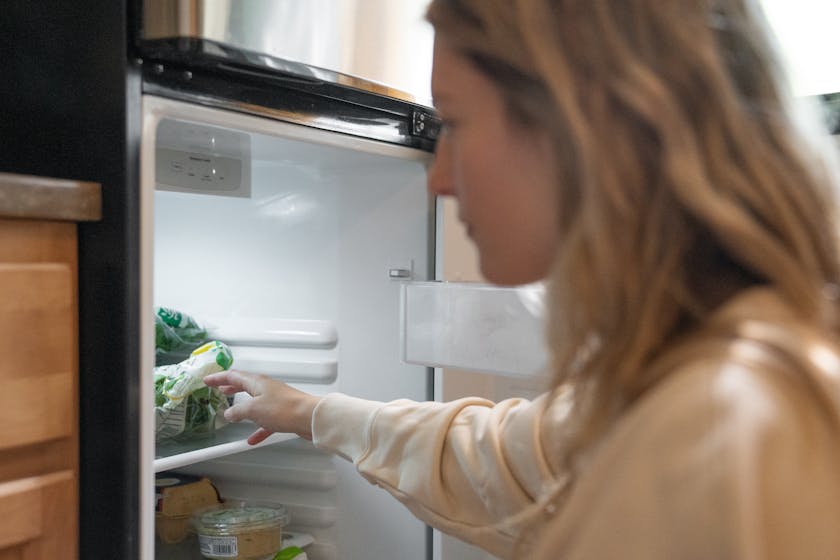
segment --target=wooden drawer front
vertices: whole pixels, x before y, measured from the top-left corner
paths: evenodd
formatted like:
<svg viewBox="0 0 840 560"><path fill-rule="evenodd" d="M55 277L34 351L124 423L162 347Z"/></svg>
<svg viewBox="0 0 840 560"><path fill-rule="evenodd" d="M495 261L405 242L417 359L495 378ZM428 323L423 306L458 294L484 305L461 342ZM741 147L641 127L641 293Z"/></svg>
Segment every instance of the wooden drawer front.
<svg viewBox="0 0 840 560"><path fill-rule="evenodd" d="M0 379L8 397L0 411L0 450L68 436L74 432L76 398L74 372L76 367L75 298L72 270L68 264L0 264Z"/></svg>
<svg viewBox="0 0 840 560"><path fill-rule="evenodd" d="M77 239L76 224L35 220L5 219L0 219L0 262L19 263L42 262L76 262Z"/></svg>
<svg viewBox="0 0 840 560"><path fill-rule="evenodd" d="M43 560L77 558L77 538L76 507L77 485L73 472L68 470L48 475L17 480L0 484L0 540L0 560L23 559Z"/></svg>

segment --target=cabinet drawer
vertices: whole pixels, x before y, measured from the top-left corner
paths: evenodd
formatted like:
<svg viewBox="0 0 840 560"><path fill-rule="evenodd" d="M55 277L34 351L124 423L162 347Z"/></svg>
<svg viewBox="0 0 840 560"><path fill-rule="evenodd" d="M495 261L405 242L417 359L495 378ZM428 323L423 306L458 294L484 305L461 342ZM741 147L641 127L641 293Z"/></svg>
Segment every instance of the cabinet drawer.
<svg viewBox="0 0 840 560"><path fill-rule="evenodd" d="M77 245L76 224L68 222L54 222L38 220L12 219L0 219L0 262L17 263L76 262Z"/></svg>
<svg viewBox="0 0 840 560"><path fill-rule="evenodd" d="M4 404L0 409L0 450L40 442L71 435L74 429L76 400L74 372L77 359L75 321L75 287L72 268L66 264L49 263L41 264L14 264L2 263L0 267L0 380L4 387Z"/></svg>
<svg viewBox="0 0 840 560"><path fill-rule="evenodd" d="M77 525L75 519L76 481L72 471L67 470L42 476L27 478L0 484L0 517L3 521L0 525L0 559L11 558L76 558L77 541L76 536Z"/></svg>

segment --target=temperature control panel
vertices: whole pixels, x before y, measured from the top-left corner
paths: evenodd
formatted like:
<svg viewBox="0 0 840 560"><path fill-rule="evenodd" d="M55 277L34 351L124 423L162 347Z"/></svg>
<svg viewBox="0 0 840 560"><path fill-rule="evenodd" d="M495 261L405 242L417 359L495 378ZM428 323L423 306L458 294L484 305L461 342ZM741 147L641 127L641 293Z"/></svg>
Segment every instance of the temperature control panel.
<svg viewBox="0 0 840 560"><path fill-rule="evenodd" d="M159 125L155 153L156 189L163 190L242 197L250 197L250 150L249 137L241 133L221 128L174 120L164 120Z"/></svg>

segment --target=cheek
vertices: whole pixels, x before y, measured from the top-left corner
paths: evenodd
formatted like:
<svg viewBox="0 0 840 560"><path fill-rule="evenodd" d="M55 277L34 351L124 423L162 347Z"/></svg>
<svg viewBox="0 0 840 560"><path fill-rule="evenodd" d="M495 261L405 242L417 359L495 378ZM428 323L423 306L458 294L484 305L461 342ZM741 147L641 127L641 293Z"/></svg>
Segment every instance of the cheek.
<svg viewBox="0 0 840 560"><path fill-rule="evenodd" d="M485 227L478 239L483 271L488 280L504 284L517 284L533 282L544 278L552 266L559 239L558 210L558 196L553 161L546 153L532 147L527 143L509 146L504 152L507 157L489 161L479 170L484 176L482 191L474 196L481 196L483 204L480 226Z"/></svg>
<svg viewBox="0 0 840 560"><path fill-rule="evenodd" d="M459 144L454 152L457 165L453 166L455 181L455 188L461 200L479 206L493 206L494 202L502 196L509 196L511 192L511 187L516 188L515 182L511 184L516 176L507 167L508 154L503 146L491 143L488 138L480 136L476 138L469 138Z"/></svg>

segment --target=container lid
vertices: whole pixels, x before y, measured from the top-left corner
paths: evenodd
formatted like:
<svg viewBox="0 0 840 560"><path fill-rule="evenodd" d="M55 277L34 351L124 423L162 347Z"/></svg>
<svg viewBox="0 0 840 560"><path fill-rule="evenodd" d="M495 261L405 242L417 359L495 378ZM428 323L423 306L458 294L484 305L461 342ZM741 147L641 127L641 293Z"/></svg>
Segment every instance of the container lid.
<svg viewBox="0 0 840 560"><path fill-rule="evenodd" d="M199 534L208 534L220 535L233 534L261 529L285 526L288 522L289 517L285 507L277 505L246 504L221 504L197 511L193 519L193 525Z"/></svg>

